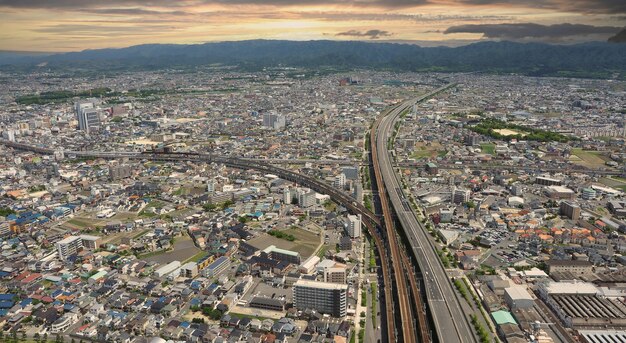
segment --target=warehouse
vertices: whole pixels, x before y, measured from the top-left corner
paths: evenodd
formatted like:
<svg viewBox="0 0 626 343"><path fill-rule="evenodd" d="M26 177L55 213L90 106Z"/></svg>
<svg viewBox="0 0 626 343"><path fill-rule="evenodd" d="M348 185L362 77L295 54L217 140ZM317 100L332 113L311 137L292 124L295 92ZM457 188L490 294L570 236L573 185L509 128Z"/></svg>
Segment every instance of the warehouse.
<svg viewBox="0 0 626 343"><path fill-rule="evenodd" d="M525 287L521 286L515 286L504 289L504 298L507 304L511 309L526 308L532 308L534 305L534 300L530 294Z"/></svg>

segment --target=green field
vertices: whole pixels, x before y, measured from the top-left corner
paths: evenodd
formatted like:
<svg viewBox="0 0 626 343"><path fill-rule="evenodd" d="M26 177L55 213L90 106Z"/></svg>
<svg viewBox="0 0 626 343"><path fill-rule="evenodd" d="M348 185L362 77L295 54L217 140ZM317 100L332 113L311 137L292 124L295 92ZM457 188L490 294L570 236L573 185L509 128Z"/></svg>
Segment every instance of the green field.
<svg viewBox="0 0 626 343"><path fill-rule="evenodd" d="M496 145L492 143L482 143L480 144L481 148L481 151L484 153L492 155L495 155L495 151Z"/></svg>
<svg viewBox="0 0 626 343"><path fill-rule="evenodd" d="M601 153L597 151L592 151L584 150L579 148L575 148L571 150L570 161L576 164L579 164L589 168L595 168L604 167L606 162L610 160L608 156L606 156Z"/></svg>

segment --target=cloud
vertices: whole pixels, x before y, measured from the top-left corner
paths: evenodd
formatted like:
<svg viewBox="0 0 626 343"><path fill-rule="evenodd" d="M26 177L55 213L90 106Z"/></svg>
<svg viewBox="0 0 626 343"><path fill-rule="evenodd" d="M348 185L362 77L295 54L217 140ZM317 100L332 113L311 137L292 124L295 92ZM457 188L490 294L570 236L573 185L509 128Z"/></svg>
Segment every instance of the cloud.
<svg viewBox="0 0 626 343"><path fill-rule="evenodd" d="M626 13L626 1L622 0L534 0L527 0L523 2L516 0L455 0L456 4L481 6L484 5L502 5L522 7L533 8L540 8L579 13L601 13L605 14Z"/></svg>
<svg viewBox="0 0 626 343"><path fill-rule="evenodd" d="M371 6L388 7L409 7L423 5L430 2L430 0L180 0L176 1L162 0L111 0L104 2L97 0L0 0L0 6L19 8L73 8L77 9L84 8L94 8L103 7L103 3L109 6L144 6L181 7L208 4L237 5L258 5L281 6L293 6L326 5L330 4L337 5Z"/></svg>
<svg viewBox="0 0 626 343"><path fill-rule="evenodd" d="M367 37L370 39L377 39L381 37L388 37L393 35L393 34L387 31L375 29L371 29L373 30L363 31L351 30L343 32L337 33L336 36L340 36L363 37Z"/></svg>
<svg viewBox="0 0 626 343"><path fill-rule="evenodd" d="M602 26L597 26L567 23L551 25L545 25L530 23L508 23L504 24L472 24L453 26L445 30L443 34L466 33L473 33L482 34L486 38L514 40L520 40L532 38L541 39L556 40L564 38L577 38L582 36L599 35L609 35L614 34L620 30L620 27Z"/></svg>
<svg viewBox="0 0 626 343"><path fill-rule="evenodd" d="M332 21L399 21L422 22L463 21L502 21L515 19L509 16L493 15L466 15L444 14L412 14L390 13L364 13L342 12L334 12L325 11L321 12L288 12L300 18L309 19L316 19Z"/></svg>
<svg viewBox="0 0 626 343"><path fill-rule="evenodd" d="M158 7L174 9L198 5L217 5L238 7L244 5L286 7L332 5L359 7L373 7L393 9L408 8L431 4L440 5L446 5L451 7L468 6L512 6L533 9L546 9L564 12L599 14L626 14L626 1L622 0L528 0L524 1L516 0L179 0L175 1L163 0L109 0L105 2L98 0L0 0L0 7L19 8L60 9L79 10L88 8L127 7Z"/></svg>
<svg viewBox="0 0 626 343"><path fill-rule="evenodd" d="M74 39L81 37L119 37L119 35L150 35L156 32L158 32L178 30L178 28L170 25L155 25L133 26L121 26L117 25L113 26L81 24L59 24L46 26L32 30L33 32L46 33L51 33L65 36Z"/></svg>
<svg viewBox="0 0 626 343"><path fill-rule="evenodd" d="M133 8L107 8L85 9L81 11L85 12L98 14L111 15L173 15L189 15L189 12L181 11L159 11L140 8L135 7Z"/></svg>

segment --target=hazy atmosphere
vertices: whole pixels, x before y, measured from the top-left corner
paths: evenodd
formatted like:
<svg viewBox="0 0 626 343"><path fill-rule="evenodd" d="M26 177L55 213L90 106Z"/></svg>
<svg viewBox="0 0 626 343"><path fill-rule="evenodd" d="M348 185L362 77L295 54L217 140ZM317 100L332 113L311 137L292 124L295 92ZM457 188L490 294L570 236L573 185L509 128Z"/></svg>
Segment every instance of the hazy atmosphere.
<svg viewBox="0 0 626 343"><path fill-rule="evenodd" d="M0 51L42 51L57 52L109 47L121 47L150 43L200 43L217 41L258 39L316 40L321 39L407 42L423 45L460 45L482 40L537 41L555 43L572 43L597 40L604 41L618 32L626 23L626 2L619 0L586 1L544 0L517 1L507 0L358 0L348 1L274 0L270 1L238 0L129 1L29 0L1 0L0 5Z"/></svg>

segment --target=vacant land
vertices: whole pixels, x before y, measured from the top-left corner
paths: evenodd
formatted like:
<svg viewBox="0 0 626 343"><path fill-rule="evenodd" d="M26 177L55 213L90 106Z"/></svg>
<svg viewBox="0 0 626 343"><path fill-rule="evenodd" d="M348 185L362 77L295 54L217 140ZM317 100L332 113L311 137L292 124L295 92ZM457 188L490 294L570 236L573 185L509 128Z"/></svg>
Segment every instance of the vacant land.
<svg viewBox="0 0 626 343"><path fill-rule="evenodd" d="M293 235L296 239L292 242L271 236L267 234L263 234L250 240L249 243L259 249L264 249L271 245L274 245L279 248L299 252L303 260L312 255L320 244L320 236L316 233L299 228L290 228L288 229L279 230L286 234Z"/></svg>
<svg viewBox="0 0 626 343"><path fill-rule="evenodd" d="M493 131L503 136L512 136L519 135L523 137L527 134L519 131L508 129L494 129Z"/></svg>
<svg viewBox="0 0 626 343"><path fill-rule="evenodd" d="M577 148L571 150L570 162L584 166L588 168L595 168L606 167L605 162L609 161L610 158L597 151L588 151Z"/></svg>
<svg viewBox="0 0 626 343"><path fill-rule="evenodd" d="M446 154L445 150L440 143L436 142L432 143L417 142L414 150L410 157L414 159L432 158L436 158L438 156L442 156Z"/></svg>
<svg viewBox="0 0 626 343"><path fill-rule="evenodd" d="M67 221L64 225L69 226L72 228L83 229L89 227L105 226L104 225L104 221L94 219L90 218L80 217L76 217Z"/></svg>
<svg viewBox="0 0 626 343"><path fill-rule="evenodd" d="M181 262L185 261L195 256L202 251L196 247L190 237L185 236L175 238L174 248L170 251L154 254L144 258L139 258L147 261L154 261L163 264L171 262L177 260Z"/></svg>
<svg viewBox="0 0 626 343"><path fill-rule="evenodd" d="M487 154L494 155L495 153L495 151L496 145L492 143L481 143L480 146L481 146L481 150L482 152Z"/></svg>

